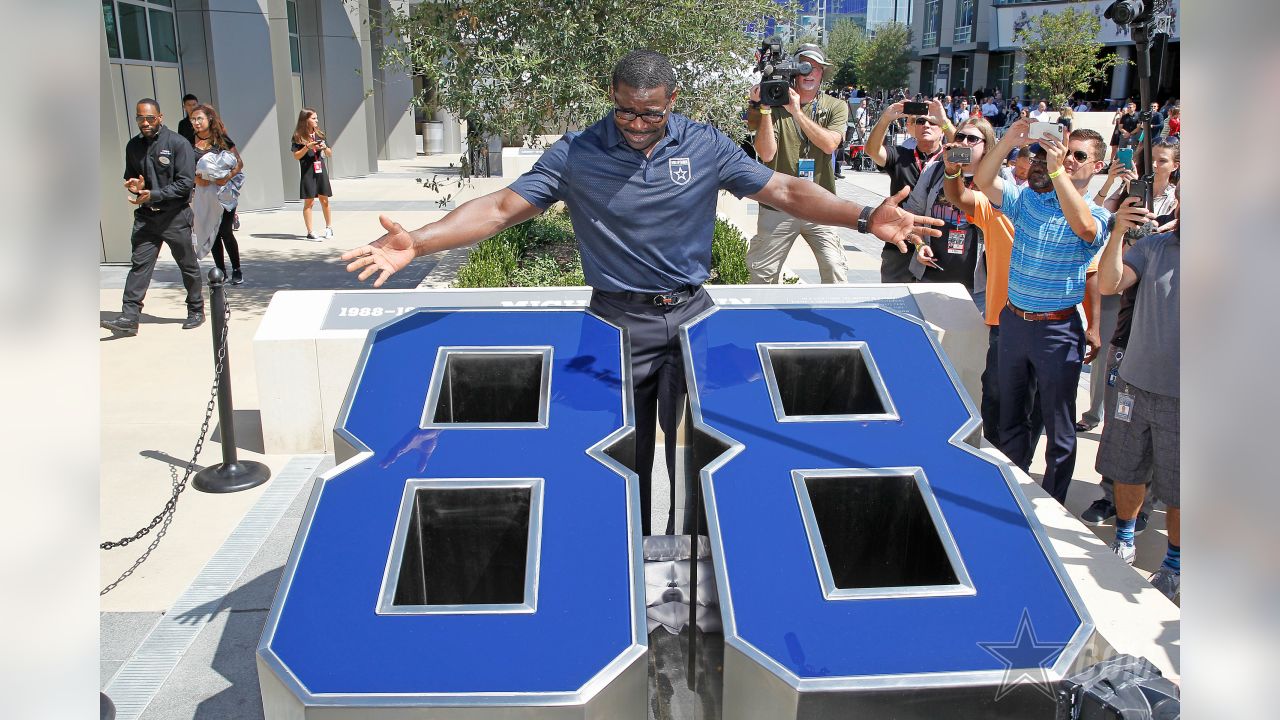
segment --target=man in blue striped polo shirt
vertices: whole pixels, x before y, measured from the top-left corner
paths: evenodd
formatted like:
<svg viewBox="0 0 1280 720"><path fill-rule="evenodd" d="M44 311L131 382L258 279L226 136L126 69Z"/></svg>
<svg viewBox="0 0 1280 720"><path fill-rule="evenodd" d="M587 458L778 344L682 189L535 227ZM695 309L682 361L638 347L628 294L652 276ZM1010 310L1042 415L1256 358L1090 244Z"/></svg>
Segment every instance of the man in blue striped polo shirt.
<svg viewBox="0 0 1280 720"><path fill-rule="evenodd" d="M1043 488L1064 505L1076 459L1075 401L1086 341L1081 318L1076 308L1084 297L1086 268L1107 235L1110 213L1082 196L1091 178L1102 168L1106 145L1099 133L1085 129L1073 131L1065 143L1050 135L1031 146L1031 165L1024 189L1003 181L999 175L1001 160L1028 141L1030 121L1022 119L1012 125L995 149L983 158L973 179L996 207L1010 219L1015 229L1008 288L1008 302L1001 313L997 373L1000 397L999 448L1015 464L1027 471L1034 451L1030 422L1025 412L1025 401L1033 382L1038 393L1047 440Z"/></svg>
<svg viewBox="0 0 1280 720"><path fill-rule="evenodd" d="M775 172L749 158L735 142L715 128L670 112L677 98L676 75L665 55L642 49L622 57L613 70L610 95L615 109L585 131L569 133L547 150L533 168L506 188L466 202L438 221L411 232L383 215L380 220L387 233L377 240L341 255L362 281L376 275L375 288L418 256L473 244L535 216L560 200L566 203L578 242L585 279L593 288L590 310L628 330L636 420L636 470L639 475L643 534L650 535L651 477L656 422L661 422L667 441L668 468L675 468L675 433L684 404L685 385L679 326L714 305L702 286L709 276L716 203L720 190L750 197L803 220L870 232L905 253L908 239L917 242L939 235L940 220L912 215L898 208L905 191L872 209L843 199L809 181ZM694 508L687 508L684 524L687 532ZM669 515L666 533L674 533L674 515Z"/></svg>

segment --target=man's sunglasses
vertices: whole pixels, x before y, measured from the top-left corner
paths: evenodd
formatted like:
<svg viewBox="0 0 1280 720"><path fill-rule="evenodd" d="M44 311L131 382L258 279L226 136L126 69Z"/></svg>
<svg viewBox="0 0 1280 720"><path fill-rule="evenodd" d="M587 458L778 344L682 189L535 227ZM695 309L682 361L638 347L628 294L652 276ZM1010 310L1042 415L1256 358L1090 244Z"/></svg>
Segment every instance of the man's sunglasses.
<svg viewBox="0 0 1280 720"><path fill-rule="evenodd" d="M922 116L918 116L914 118L914 124L919 125L924 125L926 124L937 125L930 119Z"/></svg>
<svg viewBox="0 0 1280 720"><path fill-rule="evenodd" d="M650 124L658 124L664 119L668 111L656 112L641 112L639 113L615 107L613 112L617 118L626 122L634 121L638 117Z"/></svg>
<svg viewBox="0 0 1280 720"><path fill-rule="evenodd" d="M1037 144L1032 144L1029 149L1030 158L1034 162L1046 162L1046 154L1043 148ZM1090 160L1088 153L1081 150L1070 151L1069 156L1073 158L1079 163L1084 163Z"/></svg>
<svg viewBox="0 0 1280 720"><path fill-rule="evenodd" d="M139 115L135 116L136 123L141 123L145 121L149 123L155 123L159 119L158 116L152 115Z"/></svg>

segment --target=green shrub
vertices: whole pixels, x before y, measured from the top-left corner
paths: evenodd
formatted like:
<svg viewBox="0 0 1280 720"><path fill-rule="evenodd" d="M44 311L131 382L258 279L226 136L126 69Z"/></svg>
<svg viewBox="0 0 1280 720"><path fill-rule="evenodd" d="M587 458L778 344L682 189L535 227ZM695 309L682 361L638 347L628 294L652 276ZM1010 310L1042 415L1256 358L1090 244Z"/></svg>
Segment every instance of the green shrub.
<svg viewBox="0 0 1280 720"><path fill-rule="evenodd" d="M472 251L453 284L456 288L581 286L586 284L571 222L567 213L559 208L504 231L478 244ZM743 284L748 282L746 255L747 242L739 231L726 221L716 219L713 235L711 277L709 282L719 284Z"/></svg>
<svg viewBox="0 0 1280 720"><path fill-rule="evenodd" d="M746 260L747 242L739 230L727 221L716 218L713 234L711 270L712 274L710 282L714 284L745 284L749 282L749 274Z"/></svg>

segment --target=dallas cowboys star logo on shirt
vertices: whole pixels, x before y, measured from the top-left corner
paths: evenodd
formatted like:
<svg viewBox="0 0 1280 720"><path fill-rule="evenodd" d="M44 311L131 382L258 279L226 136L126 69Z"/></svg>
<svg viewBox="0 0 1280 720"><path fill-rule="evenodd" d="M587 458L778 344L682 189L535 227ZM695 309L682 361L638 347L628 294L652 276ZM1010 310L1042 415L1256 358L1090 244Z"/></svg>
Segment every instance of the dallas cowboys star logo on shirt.
<svg viewBox="0 0 1280 720"><path fill-rule="evenodd" d="M690 158L671 158L669 161L669 173L671 178L676 184L683 185L688 183L692 174Z"/></svg>

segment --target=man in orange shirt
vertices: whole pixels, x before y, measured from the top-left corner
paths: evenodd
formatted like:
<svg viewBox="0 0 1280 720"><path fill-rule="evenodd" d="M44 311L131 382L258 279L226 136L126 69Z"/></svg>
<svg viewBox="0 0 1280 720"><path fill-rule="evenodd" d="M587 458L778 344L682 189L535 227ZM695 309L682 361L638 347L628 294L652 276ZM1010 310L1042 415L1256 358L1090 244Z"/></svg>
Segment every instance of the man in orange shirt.
<svg viewBox="0 0 1280 720"><path fill-rule="evenodd" d="M1007 302L1009 272L1014 234L1013 225L1003 213L993 207L984 193L974 191L970 178L963 177L959 165L944 162L944 192L948 201L968 216L970 221L982 231L984 238L984 259L986 270L986 283L984 319L989 328L989 344L985 368L981 378L982 392L980 409L983 423L983 436L993 445L997 444L1000 399L997 384L999 325L1000 312ZM1032 429L1032 438L1038 439L1044 428L1037 395L1033 391L1029 396L1027 410ZM945 158L946 150L954 145L948 145L940 156Z"/></svg>

